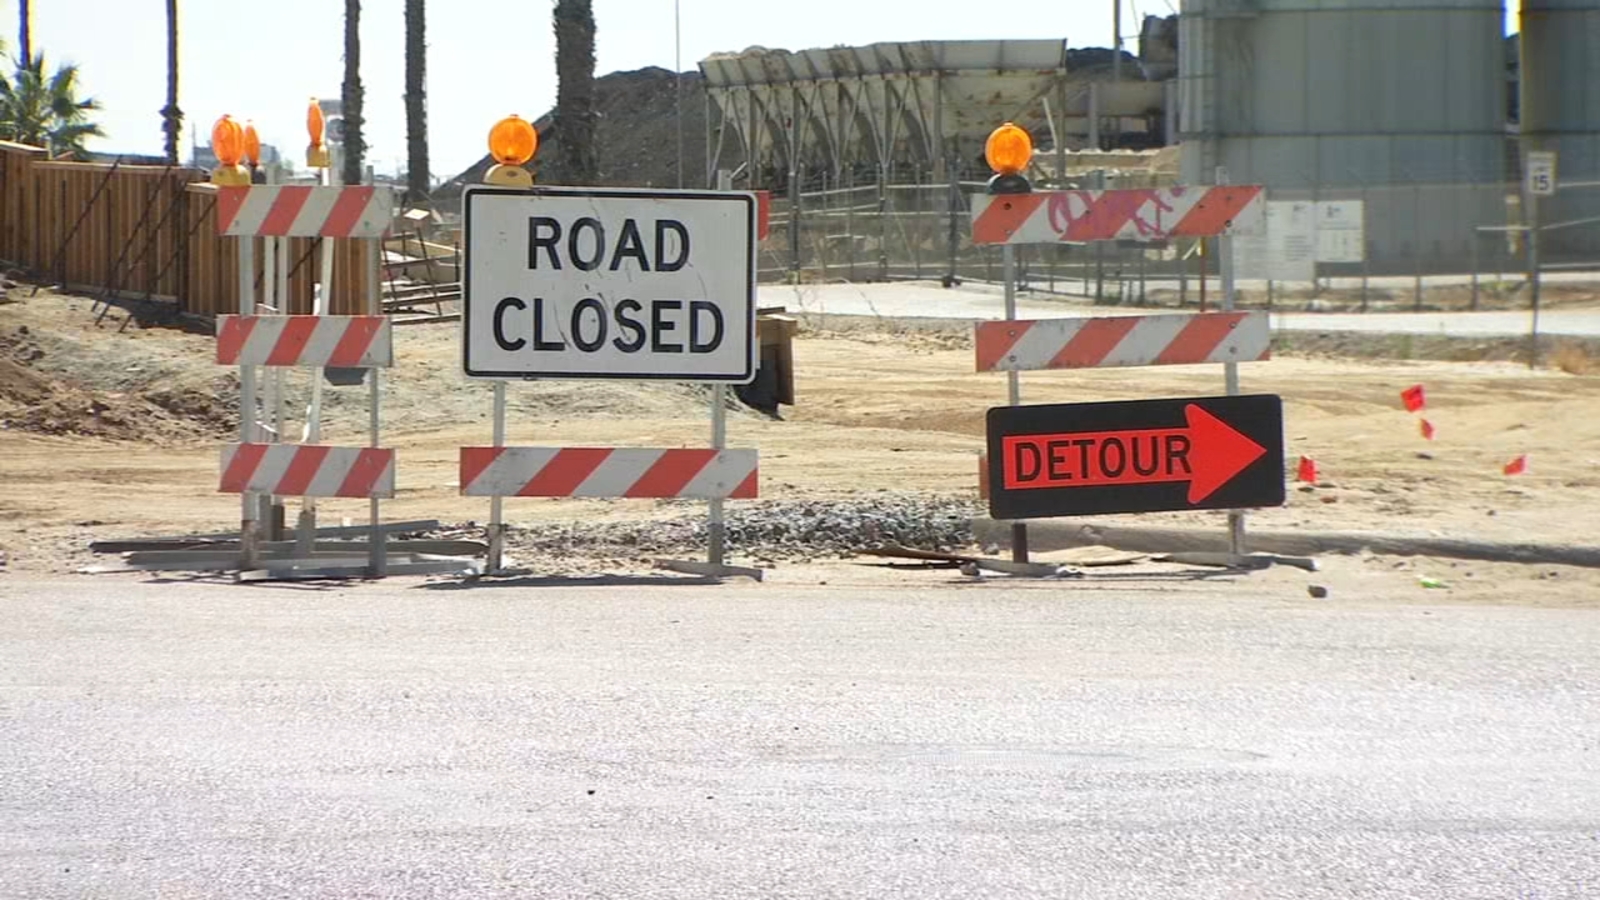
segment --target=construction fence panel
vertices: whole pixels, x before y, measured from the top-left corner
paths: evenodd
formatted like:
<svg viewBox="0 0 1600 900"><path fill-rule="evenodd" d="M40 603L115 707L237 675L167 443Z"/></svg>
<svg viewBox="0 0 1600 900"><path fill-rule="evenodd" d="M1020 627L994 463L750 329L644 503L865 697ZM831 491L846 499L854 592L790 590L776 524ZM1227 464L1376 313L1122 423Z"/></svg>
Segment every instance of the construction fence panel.
<svg viewBox="0 0 1600 900"><path fill-rule="evenodd" d="M0 141L0 259L15 265L29 266L35 253L35 233L28 225L34 211L34 187L30 172L33 162L45 157L45 151L40 148Z"/></svg>
<svg viewBox="0 0 1600 900"><path fill-rule="evenodd" d="M0 258L74 291L172 303L178 311L210 317L238 312L237 239L219 236L216 218L217 193L203 170L175 167L62 162L49 160L41 149L0 142ZM358 242L337 241L335 252L335 286L327 312L338 316L365 313L366 265ZM310 314L320 265L321 240L300 238L287 240L290 272L287 313ZM256 239L257 261L264 257L264 241Z"/></svg>

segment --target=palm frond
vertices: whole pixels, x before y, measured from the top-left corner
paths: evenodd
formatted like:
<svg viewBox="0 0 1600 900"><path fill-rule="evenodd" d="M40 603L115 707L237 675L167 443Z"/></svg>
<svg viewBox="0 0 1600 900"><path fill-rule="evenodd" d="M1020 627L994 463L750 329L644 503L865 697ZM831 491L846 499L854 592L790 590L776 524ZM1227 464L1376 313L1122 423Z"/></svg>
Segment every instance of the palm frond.
<svg viewBox="0 0 1600 900"><path fill-rule="evenodd" d="M80 68L67 62L52 71L42 51L26 60L17 60L12 78L0 77L0 138L45 147L56 153L69 151L81 157L85 153L84 142L91 138L105 136L102 127L91 119L91 114L103 109L98 99L79 97L78 92Z"/></svg>

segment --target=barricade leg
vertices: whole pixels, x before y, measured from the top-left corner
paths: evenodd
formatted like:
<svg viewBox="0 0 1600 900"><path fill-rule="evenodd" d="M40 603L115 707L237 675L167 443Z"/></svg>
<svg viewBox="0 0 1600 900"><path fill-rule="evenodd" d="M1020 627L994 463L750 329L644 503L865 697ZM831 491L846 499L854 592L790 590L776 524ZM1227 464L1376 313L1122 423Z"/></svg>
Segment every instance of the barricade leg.
<svg viewBox="0 0 1600 900"><path fill-rule="evenodd" d="M491 497L490 523L488 530L488 563L487 570L489 574L499 574L504 571L504 549L505 527L503 519L503 498L498 495ZM497 380L493 386L493 447L500 448L505 446L506 416L506 382Z"/></svg>
<svg viewBox="0 0 1600 900"><path fill-rule="evenodd" d="M724 504L721 496L709 499L708 524L708 560L713 567L725 565L726 547L726 526L724 516ZM726 448L726 386L719 383L713 386L711 404L712 434L712 448L719 451Z"/></svg>
<svg viewBox="0 0 1600 900"><path fill-rule="evenodd" d="M373 578L385 577L387 558L385 534L381 527L380 498L375 494L369 499L370 509L369 562ZM382 316L381 297L379 286L381 240L368 240L366 244L367 294L367 313L373 316ZM374 449L380 448L381 430L381 390L382 370L377 367L368 370L370 388L369 405L369 446Z"/></svg>
<svg viewBox="0 0 1600 900"><path fill-rule="evenodd" d="M259 560L259 536L258 525L260 509L257 495L247 491L241 495L241 526L240 541L241 569L249 569L257 565ZM239 412L240 418L240 437L242 444L255 441L256 393L256 370L252 365L241 365L239 374L240 390ZM254 246L252 237L240 237L238 241L238 302L241 315L254 314Z"/></svg>

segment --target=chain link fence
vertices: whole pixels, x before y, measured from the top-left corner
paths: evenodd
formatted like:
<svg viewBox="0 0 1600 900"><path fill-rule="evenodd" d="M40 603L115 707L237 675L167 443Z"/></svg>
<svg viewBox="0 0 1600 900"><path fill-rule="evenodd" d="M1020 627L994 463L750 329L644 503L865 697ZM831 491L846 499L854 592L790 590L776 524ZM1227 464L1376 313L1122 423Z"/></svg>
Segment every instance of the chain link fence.
<svg viewBox="0 0 1600 900"><path fill-rule="evenodd" d="M1519 183L1440 183L1393 186L1350 186L1268 191L1270 235L1258 240L1253 254L1236 247L1238 300L1243 306L1322 309L1505 309L1526 306L1528 262L1524 204ZM774 196L770 238L762 244L759 278L764 282L865 282L898 280L999 282L1001 274L1000 248L975 246L970 239L969 204L983 182L846 187L802 193L797 204ZM1018 247L1018 281L1023 290L1090 297L1105 305L1154 305L1199 308L1216 304L1221 286L1217 242L1186 240ZM1541 270L1547 298L1558 301L1564 292L1591 295L1600 277L1600 182L1564 185L1557 197L1541 201ZM1107 182L1110 187L1147 186L1124 179ZM1095 182L1086 177L1069 188Z"/></svg>

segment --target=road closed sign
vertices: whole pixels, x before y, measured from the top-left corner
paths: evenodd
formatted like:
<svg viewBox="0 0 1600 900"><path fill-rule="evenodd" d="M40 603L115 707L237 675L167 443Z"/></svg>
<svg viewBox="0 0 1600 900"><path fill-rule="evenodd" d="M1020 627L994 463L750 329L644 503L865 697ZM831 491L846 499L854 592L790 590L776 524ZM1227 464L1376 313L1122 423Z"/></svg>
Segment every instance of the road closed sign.
<svg viewBox="0 0 1600 900"><path fill-rule="evenodd" d="M755 257L756 197L744 193L628 190L553 187L528 190L474 186L464 199L463 362L468 377L491 379L622 379L749 383L756 368Z"/></svg>

